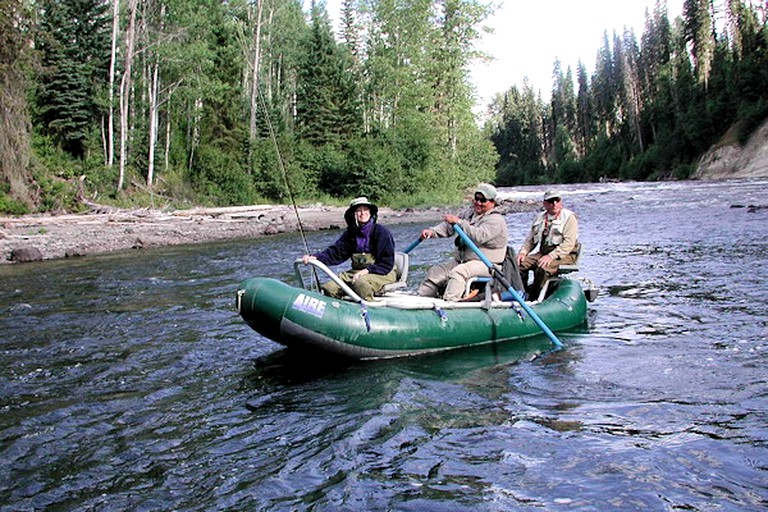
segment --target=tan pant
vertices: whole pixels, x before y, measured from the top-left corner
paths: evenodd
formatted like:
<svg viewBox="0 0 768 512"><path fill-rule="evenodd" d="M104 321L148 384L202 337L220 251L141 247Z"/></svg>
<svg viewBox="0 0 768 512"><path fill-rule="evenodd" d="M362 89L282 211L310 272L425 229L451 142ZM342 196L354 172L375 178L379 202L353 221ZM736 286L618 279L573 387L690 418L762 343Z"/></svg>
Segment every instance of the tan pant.
<svg viewBox="0 0 768 512"><path fill-rule="evenodd" d="M543 267L538 267L538 262L544 255L540 253L527 254L519 266L521 279L526 288L526 293L530 299L535 300L538 296L545 281L551 277L557 275L560 265L575 264L575 255L570 254L560 259L553 260L547 265ZM533 270L533 282L528 286L529 272Z"/></svg>
<svg viewBox="0 0 768 512"><path fill-rule="evenodd" d="M345 271L339 274L339 278L348 285L361 297L365 300L372 300L375 294L385 285L396 281L396 273L394 267L391 272L386 275L372 274L366 274L353 283L352 279L356 271L352 270ZM332 281L328 281L321 286L325 294L335 298L342 298L346 295L339 285Z"/></svg>
<svg viewBox="0 0 768 512"><path fill-rule="evenodd" d="M461 264L455 260L450 260L431 267L428 272L426 277L417 290L417 295L429 297L438 297L443 290L443 299L450 301L459 301L464 293L467 282L471 277L491 277L488 268L481 260L471 260Z"/></svg>

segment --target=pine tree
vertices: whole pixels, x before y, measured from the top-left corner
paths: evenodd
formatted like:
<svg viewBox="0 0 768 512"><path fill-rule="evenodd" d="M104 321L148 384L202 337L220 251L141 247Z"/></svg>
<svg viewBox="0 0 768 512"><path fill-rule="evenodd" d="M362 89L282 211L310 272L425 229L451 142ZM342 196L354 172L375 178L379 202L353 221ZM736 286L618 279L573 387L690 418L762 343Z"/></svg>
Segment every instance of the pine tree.
<svg viewBox="0 0 768 512"><path fill-rule="evenodd" d="M711 0L684 0L683 14L686 40L690 43L695 65L695 70L698 81L703 84L706 90L708 83L714 57L716 43L713 19L710 9Z"/></svg>
<svg viewBox="0 0 768 512"><path fill-rule="evenodd" d="M577 124L576 147L579 156L583 157L588 150L589 144L594 132L594 119L593 104L588 75L585 65L580 61L578 65L578 73L577 112Z"/></svg>
<svg viewBox="0 0 768 512"><path fill-rule="evenodd" d="M51 135L62 148L74 156L83 157L87 149L87 140L97 124L103 109L98 100L103 92L109 64L109 30L108 5L100 0L42 0L38 5L40 20L39 36L36 43L42 54L42 71L38 83L36 99L38 120L44 133Z"/></svg>
<svg viewBox="0 0 768 512"><path fill-rule="evenodd" d="M307 41L305 57L299 68L297 98L297 129L300 137L316 146L327 144L338 146L354 134L359 132L361 124L354 79L350 71L351 61L349 54L344 47L337 44L333 37L329 20L324 9L314 7L312 11L311 31Z"/></svg>
<svg viewBox="0 0 768 512"><path fill-rule="evenodd" d="M491 138L500 156L497 166L497 184L506 186L541 182L545 172L543 145L544 130L543 107L541 100L536 95L526 79L521 93L514 85L509 91L497 97L492 108L495 113Z"/></svg>
<svg viewBox="0 0 768 512"><path fill-rule="evenodd" d="M598 135L609 135L613 133L615 125L615 110L617 98L617 86L620 82L617 77L613 55L607 32L604 32L603 44L598 51L596 67L592 80L592 87L596 118L599 131Z"/></svg>

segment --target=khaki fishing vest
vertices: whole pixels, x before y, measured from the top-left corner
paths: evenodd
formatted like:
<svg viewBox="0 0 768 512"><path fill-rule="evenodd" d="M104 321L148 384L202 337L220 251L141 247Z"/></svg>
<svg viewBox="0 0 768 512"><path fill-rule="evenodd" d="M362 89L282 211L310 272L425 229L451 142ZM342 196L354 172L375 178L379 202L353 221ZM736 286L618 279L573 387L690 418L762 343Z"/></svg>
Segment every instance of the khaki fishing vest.
<svg viewBox="0 0 768 512"><path fill-rule="evenodd" d="M542 246L549 247L559 246L562 242L564 237L564 227L569 218L574 215L572 211L563 208L557 218L550 220L545 212L536 219L534 226L536 234L534 246L540 242ZM546 237L542 240L543 235L548 228Z"/></svg>

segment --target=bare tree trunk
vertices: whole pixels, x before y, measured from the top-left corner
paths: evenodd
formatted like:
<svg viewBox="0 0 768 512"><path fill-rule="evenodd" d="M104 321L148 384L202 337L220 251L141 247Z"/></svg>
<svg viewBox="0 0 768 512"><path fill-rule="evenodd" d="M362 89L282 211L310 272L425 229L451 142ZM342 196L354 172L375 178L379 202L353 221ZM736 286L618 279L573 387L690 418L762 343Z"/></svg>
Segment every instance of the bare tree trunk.
<svg viewBox="0 0 768 512"><path fill-rule="evenodd" d="M148 96L149 110L149 138L147 179L146 183L148 187L152 187L154 179L154 165L159 119L159 70L160 64L159 59L159 55L155 54L154 61L151 65L151 80L149 86ZM163 20L165 15L166 7L164 3L160 10L160 32L162 33L164 25Z"/></svg>
<svg viewBox="0 0 768 512"><path fill-rule="evenodd" d="M158 103L159 61L156 59L152 66L152 78L150 83L149 98L149 130L148 153L147 186L151 188L154 180L154 161L159 119L158 114Z"/></svg>
<svg viewBox="0 0 768 512"><path fill-rule="evenodd" d="M165 118L166 124L165 134L164 157L164 172L167 173L169 169L169 158L171 138L171 102L172 92L169 92L166 110L166 114Z"/></svg>
<svg viewBox="0 0 768 512"><path fill-rule="evenodd" d="M257 10L254 30L252 50L251 74L252 78L251 83L249 133L251 140L255 139L257 134L256 124L258 108L259 80L261 51L261 31L262 27L263 1L257 2Z"/></svg>
<svg viewBox="0 0 768 512"><path fill-rule="evenodd" d="M119 35L119 0L113 0L112 38L111 45L111 56L108 88L109 108L106 142L106 165L111 168L114 163L114 156L115 150L114 145L114 97L116 68L118 37Z"/></svg>
<svg viewBox="0 0 768 512"><path fill-rule="evenodd" d="M194 162L194 154L199 143L200 135L199 125L203 106L203 102L202 98L197 98L194 104L193 111L191 141L188 164L190 170L191 170Z"/></svg>
<svg viewBox="0 0 768 512"><path fill-rule="evenodd" d="M125 62L123 74L121 82L119 99L120 105L120 158L119 175L117 187L118 193L122 190L125 178L125 170L127 159L127 149L129 110L129 98L132 87L132 77L131 77L134 54L135 34L135 26L138 0L129 0L129 23L126 31L125 40Z"/></svg>
<svg viewBox="0 0 768 512"><path fill-rule="evenodd" d="M266 89L265 94L267 99L270 100L273 98L273 82L270 78L269 67L267 67L266 84ZM268 14L266 24L267 27L274 27L275 3L271 1L268 5ZM272 43L272 31L267 32L267 48L271 47ZM274 60L274 55L270 55L268 51L267 56L267 66L269 65L270 60ZM274 83L279 83L275 81Z"/></svg>

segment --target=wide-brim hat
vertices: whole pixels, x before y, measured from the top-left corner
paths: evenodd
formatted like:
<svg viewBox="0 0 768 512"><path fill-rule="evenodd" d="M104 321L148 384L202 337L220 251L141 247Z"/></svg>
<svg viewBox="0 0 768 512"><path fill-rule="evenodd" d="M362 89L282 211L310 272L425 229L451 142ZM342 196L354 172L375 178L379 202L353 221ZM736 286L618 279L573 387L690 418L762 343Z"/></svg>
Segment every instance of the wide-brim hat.
<svg viewBox="0 0 768 512"><path fill-rule="evenodd" d="M549 190L544 193L543 201L548 201L554 199L561 199L562 195L560 191L556 190Z"/></svg>
<svg viewBox="0 0 768 512"><path fill-rule="evenodd" d="M355 210L360 206L366 206L369 208L372 218L377 216L378 211L378 207L367 199L368 198L363 196L355 198L351 201L349 206L344 215L348 222L353 218Z"/></svg>
<svg viewBox="0 0 768 512"><path fill-rule="evenodd" d="M474 194L481 193L486 199L495 201L497 196L497 189L493 185L486 183L480 183L475 189Z"/></svg>

